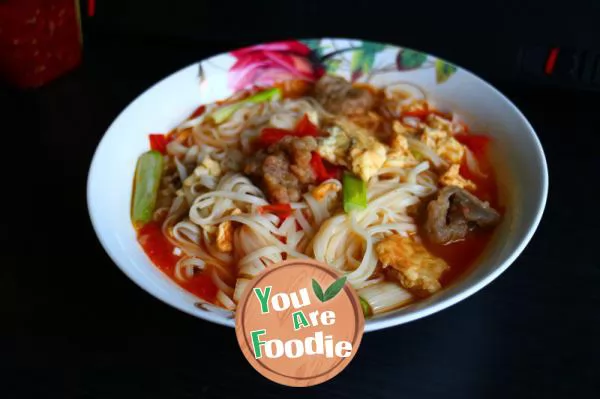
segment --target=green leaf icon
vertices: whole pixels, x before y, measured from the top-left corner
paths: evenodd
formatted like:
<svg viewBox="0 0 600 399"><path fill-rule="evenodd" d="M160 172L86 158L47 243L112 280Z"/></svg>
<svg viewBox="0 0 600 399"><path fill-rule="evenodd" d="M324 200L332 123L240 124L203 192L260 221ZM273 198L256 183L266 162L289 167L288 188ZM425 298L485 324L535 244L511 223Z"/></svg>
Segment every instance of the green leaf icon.
<svg viewBox="0 0 600 399"><path fill-rule="evenodd" d="M324 299L324 295L322 289L319 284L315 279L312 279L312 287L315 294L320 301L322 302L326 301Z"/></svg>
<svg viewBox="0 0 600 399"><path fill-rule="evenodd" d="M324 302L334 298L342 289L343 288L347 278L346 276L340 278L330 285L325 292L324 297Z"/></svg>
<svg viewBox="0 0 600 399"><path fill-rule="evenodd" d="M435 62L436 78L437 84L442 83L446 81L457 71L457 67L451 64L441 60L437 59Z"/></svg>

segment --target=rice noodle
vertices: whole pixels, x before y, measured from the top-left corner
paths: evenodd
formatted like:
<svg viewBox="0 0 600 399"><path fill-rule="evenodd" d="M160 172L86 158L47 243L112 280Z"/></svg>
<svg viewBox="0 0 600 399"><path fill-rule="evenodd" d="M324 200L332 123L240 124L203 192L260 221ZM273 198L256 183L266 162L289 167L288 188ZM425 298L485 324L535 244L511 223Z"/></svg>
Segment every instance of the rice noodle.
<svg viewBox="0 0 600 399"><path fill-rule="evenodd" d="M411 137L407 137L408 144L411 150L417 151L431 161L436 168L447 167L447 163L440 157L436 154L434 150L429 147L424 143L418 140Z"/></svg>
<svg viewBox="0 0 600 399"><path fill-rule="evenodd" d="M193 257L184 257L179 260L176 264L174 273L175 277L181 281L187 280L193 277L195 270L200 270L201 271L205 269L206 264L202 259Z"/></svg>
<svg viewBox="0 0 600 399"><path fill-rule="evenodd" d="M391 282L386 282L384 281L377 284L372 285L358 290L358 294L368 303L372 311L376 315L405 305L414 299L410 293L396 284Z"/></svg>
<svg viewBox="0 0 600 399"><path fill-rule="evenodd" d="M218 290L216 297L217 301L226 309L231 310L235 310L236 306L235 302L224 292L222 290Z"/></svg>

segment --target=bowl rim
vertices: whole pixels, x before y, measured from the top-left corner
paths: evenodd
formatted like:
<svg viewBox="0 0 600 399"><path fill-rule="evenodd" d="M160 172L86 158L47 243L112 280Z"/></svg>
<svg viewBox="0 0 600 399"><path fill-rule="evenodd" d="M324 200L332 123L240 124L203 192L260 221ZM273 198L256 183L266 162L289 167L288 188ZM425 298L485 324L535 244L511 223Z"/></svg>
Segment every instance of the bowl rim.
<svg viewBox="0 0 600 399"><path fill-rule="evenodd" d="M507 269L519 257L530 242L538 228L545 211L549 188L549 174L547 162L540 140L534 128L518 107L505 95L495 87L472 71L457 64L452 63L476 80L508 105L512 111L525 125L532 140L539 160L539 166L541 174L541 189L535 204L536 211L532 221L523 237L506 258L492 270L452 296L424 308L402 315L384 314L382 318L377 318L365 321L365 332L371 332L411 322L429 316L447 308L471 296L489 284ZM225 54L236 49L230 49L196 61L177 70L157 81L134 98L113 120L103 134L94 151L88 171L86 189L86 198L88 214L94 231L104 250L116 266L134 283L149 294L164 303L176 309L195 317L223 326L234 327L234 320L211 312L198 313L165 298L144 285L123 265L99 230L99 224L94 211L94 201L91 195L94 177L98 172L98 160L100 151L107 142L107 133L116 125L123 114L148 93L157 86L183 71L200 65L200 63ZM322 37L317 40L360 40L364 42L378 43L406 49L411 48L392 43L352 38L338 37ZM442 58L427 52L423 53L441 60ZM262 42L254 45L267 44L272 42ZM307 38L295 39L306 40Z"/></svg>

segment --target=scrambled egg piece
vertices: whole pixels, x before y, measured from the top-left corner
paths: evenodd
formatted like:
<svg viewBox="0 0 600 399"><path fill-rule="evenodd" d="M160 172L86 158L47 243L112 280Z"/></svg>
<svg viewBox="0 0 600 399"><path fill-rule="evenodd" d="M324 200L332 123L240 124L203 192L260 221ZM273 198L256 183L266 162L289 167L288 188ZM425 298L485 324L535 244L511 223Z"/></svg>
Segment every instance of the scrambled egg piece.
<svg viewBox="0 0 600 399"><path fill-rule="evenodd" d="M231 252L233 248L233 227L232 222L228 220L218 225L216 244L219 251L224 252Z"/></svg>
<svg viewBox="0 0 600 399"><path fill-rule="evenodd" d="M422 99L418 100L414 100L409 104L404 107L403 111L413 112L427 110L429 106L426 100Z"/></svg>
<svg viewBox="0 0 600 399"><path fill-rule="evenodd" d="M399 132L394 129L395 133L393 137L392 138L390 145L392 150L395 150L407 152L409 151L409 146L408 141L403 132Z"/></svg>
<svg viewBox="0 0 600 399"><path fill-rule="evenodd" d="M415 128L402 124L400 121L396 120L393 123L392 127L394 132L399 135L412 135L417 133L417 131Z"/></svg>
<svg viewBox="0 0 600 399"><path fill-rule="evenodd" d="M421 139L427 146L435 150L440 157L451 164L460 163L465 153L463 145L456 140L451 134L444 130L426 127L423 132Z"/></svg>
<svg viewBox="0 0 600 399"><path fill-rule="evenodd" d="M201 164L201 166L205 167L208 172L209 175L214 176L219 176L222 174L222 170L220 164L216 161L214 161L211 157L207 156L208 157L205 157Z"/></svg>
<svg viewBox="0 0 600 399"><path fill-rule="evenodd" d="M434 114L430 114L427 118L427 125L434 129L443 130L449 133L452 133L452 122L446 119Z"/></svg>
<svg viewBox="0 0 600 399"><path fill-rule="evenodd" d="M410 237L405 237L396 234L385 238L377 244L375 248L378 258L382 263L399 281L404 287L420 295L429 295L441 289L441 285L439 280L442 275L449 267L444 260L429 253L425 247Z"/></svg>
<svg viewBox="0 0 600 399"><path fill-rule="evenodd" d="M439 182L446 186L454 186L471 191L476 190L477 186L474 182L461 176L460 173L460 167L458 164L454 164L440 177Z"/></svg>
<svg viewBox="0 0 600 399"><path fill-rule="evenodd" d="M387 153L387 147L381 143L366 130L359 127L354 124L340 121L338 125L329 129L330 136L319 139L318 151L321 156L332 163L349 167L350 169L364 181L368 181L383 165L386 159Z"/></svg>
<svg viewBox="0 0 600 399"><path fill-rule="evenodd" d="M228 220L219 224L217 230L217 234L216 241L217 249L222 252L231 252L233 249L233 234L234 230L233 221ZM228 214L233 215L238 215L243 213L239 208L235 208Z"/></svg>
<svg viewBox="0 0 600 399"><path fill-rule="evenodd" d="M410 168L417 165L418 161L409 149L408 142L404 134L404 130L394 128L395 133L391 141L391 147L387 155L387 158L384 164L384 167L391 167ZM397 123L403 127L399 122Z"/></svg>
<svg viewBox="0 0 600 399"><path fill-rule="evenodd" d="M219 163L208 156L206 156L199 166L198 165L190 175L184 180L183 185L187 186L191 186L199 181L198 177L205 176L218 177L222 175L223 171Z"/></svg>
<svg viewBox="0 0 600 399"><path fill-rule="evenodd" d="M350 138L345 131L335 125L333 128L329 129L330 136L318 139L318 152L321 156L321 157L334 164L348 166L346 162L346 155L352 143Z"/></svg>
<svg viewBox="0 0 600 399"><path fill-rule="evenodd" d="M339 184L331 183L323 183L318 186L312 190L311 195L312 193L313 197L319 201L323 199L328 193L332 191L335 192L339 192L341 188Z"/></svg>
<svg viewBox="0 0 600 399"><path fill-rule="evenodd" d="M360 144L355 144L350 151L350 157L352 160L351 168L356 175L360 176L363 181L367 182L372 176L376 174L383 165L386 159L387 151L383 145L375 140L372 146L364 146Z"/></svg>
<svg viewBox="0 0 600 399"><path fill-rule="evenodd" d="M218 162L207 156L206 156L202 162L194 170L182 183L185 188L190 188L200 182L205 187L209 189L213 189L217 186L218 178L223 174L223 170ZM181 194L177 195L182 195L185 193L181 189Z"/></svg>
<svg viewBox="0 0 600 399"><path fill-rule="evenodd" d="M242 211L238 208L234 208L229 214L232 216L238 215L242 214Z"/></svg>

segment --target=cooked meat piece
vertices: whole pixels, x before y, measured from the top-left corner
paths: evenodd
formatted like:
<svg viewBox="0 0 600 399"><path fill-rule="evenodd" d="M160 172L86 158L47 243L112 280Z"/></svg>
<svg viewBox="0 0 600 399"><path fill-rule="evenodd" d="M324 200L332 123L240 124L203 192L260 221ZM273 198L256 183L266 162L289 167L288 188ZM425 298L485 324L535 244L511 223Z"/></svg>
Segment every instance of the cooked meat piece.
<svg viewBox="0 0 600 399"><path fill-rule="evenodd" d="M372 94L366 89L359 88L355 87L349 82L343 78L328 75L324 75L315 85L315 97L323 106L327 111L337 114L345 114L347 115L364 114L374 107L375 100Z"/></svg>
<svg viewBox="0 0 600 399"><path fill-rule="evenodd" d="M500 215L497 211L490 207L489 203L480 200L472 194L461 188L454 186L448 186L441 189L436 199L432 200L428 205L427 210L427 219L425 223L425 230L430 240L436 243L447 243L462 239L467 235L468 231L476 227L485 228L492 227L499 223L500 219Z"/></svg>
<svg viewBox="0 0 600 399"><path fill-rule="evenodd" d="M261 149L253 154L254 155L244 160L244 165L243 172L247 175L253 177L262 176L262 166L268 154L267 151Z"/></svg>
<svg viewBox="0 0 600 399"><path fill-rule="evenodd" d="M375 248L378 258L384 266L386 272L400 282L402 286L421 296L429 295L439 290L441 287L439 280L441 276L449 267L444 260L429 253L423 245L410 237L406 237L396 234L385 238L377 244Z"/></svg>
<svg viewBox="0 0 600 399"><path fill-rule="evenodd" d="M299 137L287 136L265 150L260 150L246 161L244 172L253 178L262 186L271 202L278 203L286 203L298 201L303 193L308 190L308 185L315 182L315 176L310 161L312 157L311 153L317 149L317 143L314 137Z"/></svg>

